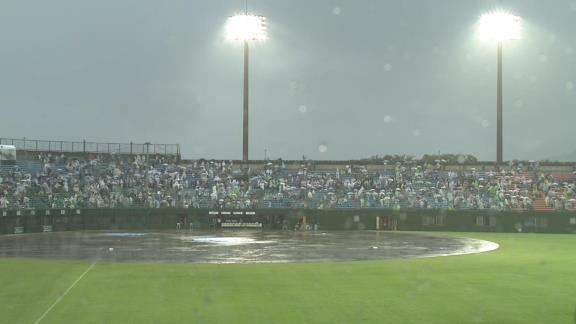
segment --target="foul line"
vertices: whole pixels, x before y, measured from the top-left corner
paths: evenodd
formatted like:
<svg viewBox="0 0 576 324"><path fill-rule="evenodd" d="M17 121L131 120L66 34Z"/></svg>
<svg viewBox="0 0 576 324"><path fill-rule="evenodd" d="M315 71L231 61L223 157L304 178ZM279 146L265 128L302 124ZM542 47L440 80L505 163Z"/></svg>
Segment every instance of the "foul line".
<svg viewBox="0 0 576 324"><path fill-rule="evenodd" d="M96 265L96 262L93 262L77 279L62 295L58 297L56 301L49 307L35 323L36 324L40 323L41 320L59 303L69 292L92 268Z"/></svg>

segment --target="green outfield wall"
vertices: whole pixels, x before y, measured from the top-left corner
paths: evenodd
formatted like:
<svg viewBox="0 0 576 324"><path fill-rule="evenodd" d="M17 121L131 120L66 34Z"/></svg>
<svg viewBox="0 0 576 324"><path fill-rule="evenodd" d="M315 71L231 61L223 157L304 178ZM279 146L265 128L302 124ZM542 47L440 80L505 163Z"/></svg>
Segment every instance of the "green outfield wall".
<svg viewBox="0 0 576 324"><path fill-rule="evenodd" d="M50 231L121 230L163 230L176 229L177 223L184 229L203 229L218 228L219 223L233 221L262 223L264 229L293 229L297 223L318 224L320 230L377 230L499 232L556 233L576 233L576 213L556 211L550 212L522 211L524 212L475 210L463 211L435 210L340 209L334 210L280 209L230 210L187 209L167 208L165 209L62 209L40 210L0 210L0 234L28 233Z"/></svg>

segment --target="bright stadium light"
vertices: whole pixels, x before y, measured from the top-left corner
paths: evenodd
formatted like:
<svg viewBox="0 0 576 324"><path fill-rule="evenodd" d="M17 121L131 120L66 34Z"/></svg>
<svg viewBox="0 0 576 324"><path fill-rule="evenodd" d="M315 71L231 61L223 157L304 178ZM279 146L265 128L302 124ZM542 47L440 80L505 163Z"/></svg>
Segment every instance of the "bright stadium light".
<svg viewBox="0 0 576 324"><path fill-rule="evenodd" d="M480 38L484 40L495 40L497 41L514 40L520 39L521 35L521 21L520 17L514 15L504 11L497 11L482 15L480 19Z"/></svg>
<svg viewBox="0 0 576 324"><path fill-rule="evenodd" d="M482 40L498 41L497 56L497 130L496 161L499 166L503 163L502 124L502 54L503 42L509 40L516 40L521 38L521 18L505 11L497 11L481 15L479 23L479 33Z"/></svg>
<svg viewBox="0 0 576 324"><path fill-rule="evenodd" d="M243 161L248 162L248 99L249 95L248 88L249 82L248 78L249 54L249 42L254 41L264 41L268 38L265 17L261 16L253 15L245 13L233 16L228 18L226 28L226 38L231 41L242 41L244 48L244 80L243 103Z"/></svg>
<svg viewBox="0 0 576 324"><path fill-rule="evenodd" d="M226 39L233 41L264 41L267 39L266 18L262 16L244 14L240 14L228 18L226 29Z"/></svg>

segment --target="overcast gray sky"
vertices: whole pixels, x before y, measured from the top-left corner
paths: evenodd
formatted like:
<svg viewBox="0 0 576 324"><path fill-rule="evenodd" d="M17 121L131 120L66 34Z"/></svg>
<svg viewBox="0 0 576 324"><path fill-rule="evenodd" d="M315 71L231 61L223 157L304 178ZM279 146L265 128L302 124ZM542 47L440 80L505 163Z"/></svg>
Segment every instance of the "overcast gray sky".
<svg viewBox="0 0 576 324"><path fill-rule="evenodd" d="M476 32L480 14L498 8L508 9L523 18L523 39L504 44L504 159L540 159L576 151L574 126L576 117L576 0L461 1L303 0L279 1L250 0L248 11L268 17L269 41L251 47L250 158L262 159L266 149L272 158L351 159L387 154L468 153L487 161L495 158L496 44L479 41ZM90 0L3 0L0 4L0 137L127 142L181 143L185 158L241 158L242 126L242 47L225 41L223 31L227 17L243 10L243 1L193 0Z"/></svg>

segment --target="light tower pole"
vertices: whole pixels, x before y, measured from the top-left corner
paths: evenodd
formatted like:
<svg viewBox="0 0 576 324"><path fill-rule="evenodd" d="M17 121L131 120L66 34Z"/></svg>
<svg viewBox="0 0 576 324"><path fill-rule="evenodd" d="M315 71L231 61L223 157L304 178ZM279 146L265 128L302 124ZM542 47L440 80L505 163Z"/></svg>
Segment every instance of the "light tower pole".
<svg viewBox="0 0 576 324"><path fill-rule="evenodd" d="M502 83L503 79L502 72L502 63L503 41L520 39L521 29L520 17L516 16L504 11L497 11L482 15L480 19L480 37L484 40L488 40L497 41L497 106L497 113L496 156L496 163L500 166L503 162L503 133L502 110L503 106L502 97Z"/></svg>
<svg viewBox="0 0 576 324"><path fill-rule="evenodd" d="M497 58L497 149L496 160L499 165L503 163L502 130L502 80L502 41L498 41Z"/></svg>
<svg viewBox="0 0 576 324"><path fill-rule="evenodd" d="M248 106L249 108L249 45L247 41L244 41L244 69L243 92L243 160L244 162L248 161L248 156L249 144L248 135L249 117L248 115L249 111Z"/></svg>
<svg viewBox="0 0 576 324"><path fill-rule="evenodd" d="M249 43L252 41L266 41L267 36L265 17L261 16L251 15L247 14L236 15L228 18L226 31L228 40L233 41L241 41L243 44L244 59L243 78L243 132L242 159L246 163L249 159L249 99Z"/></svg>

